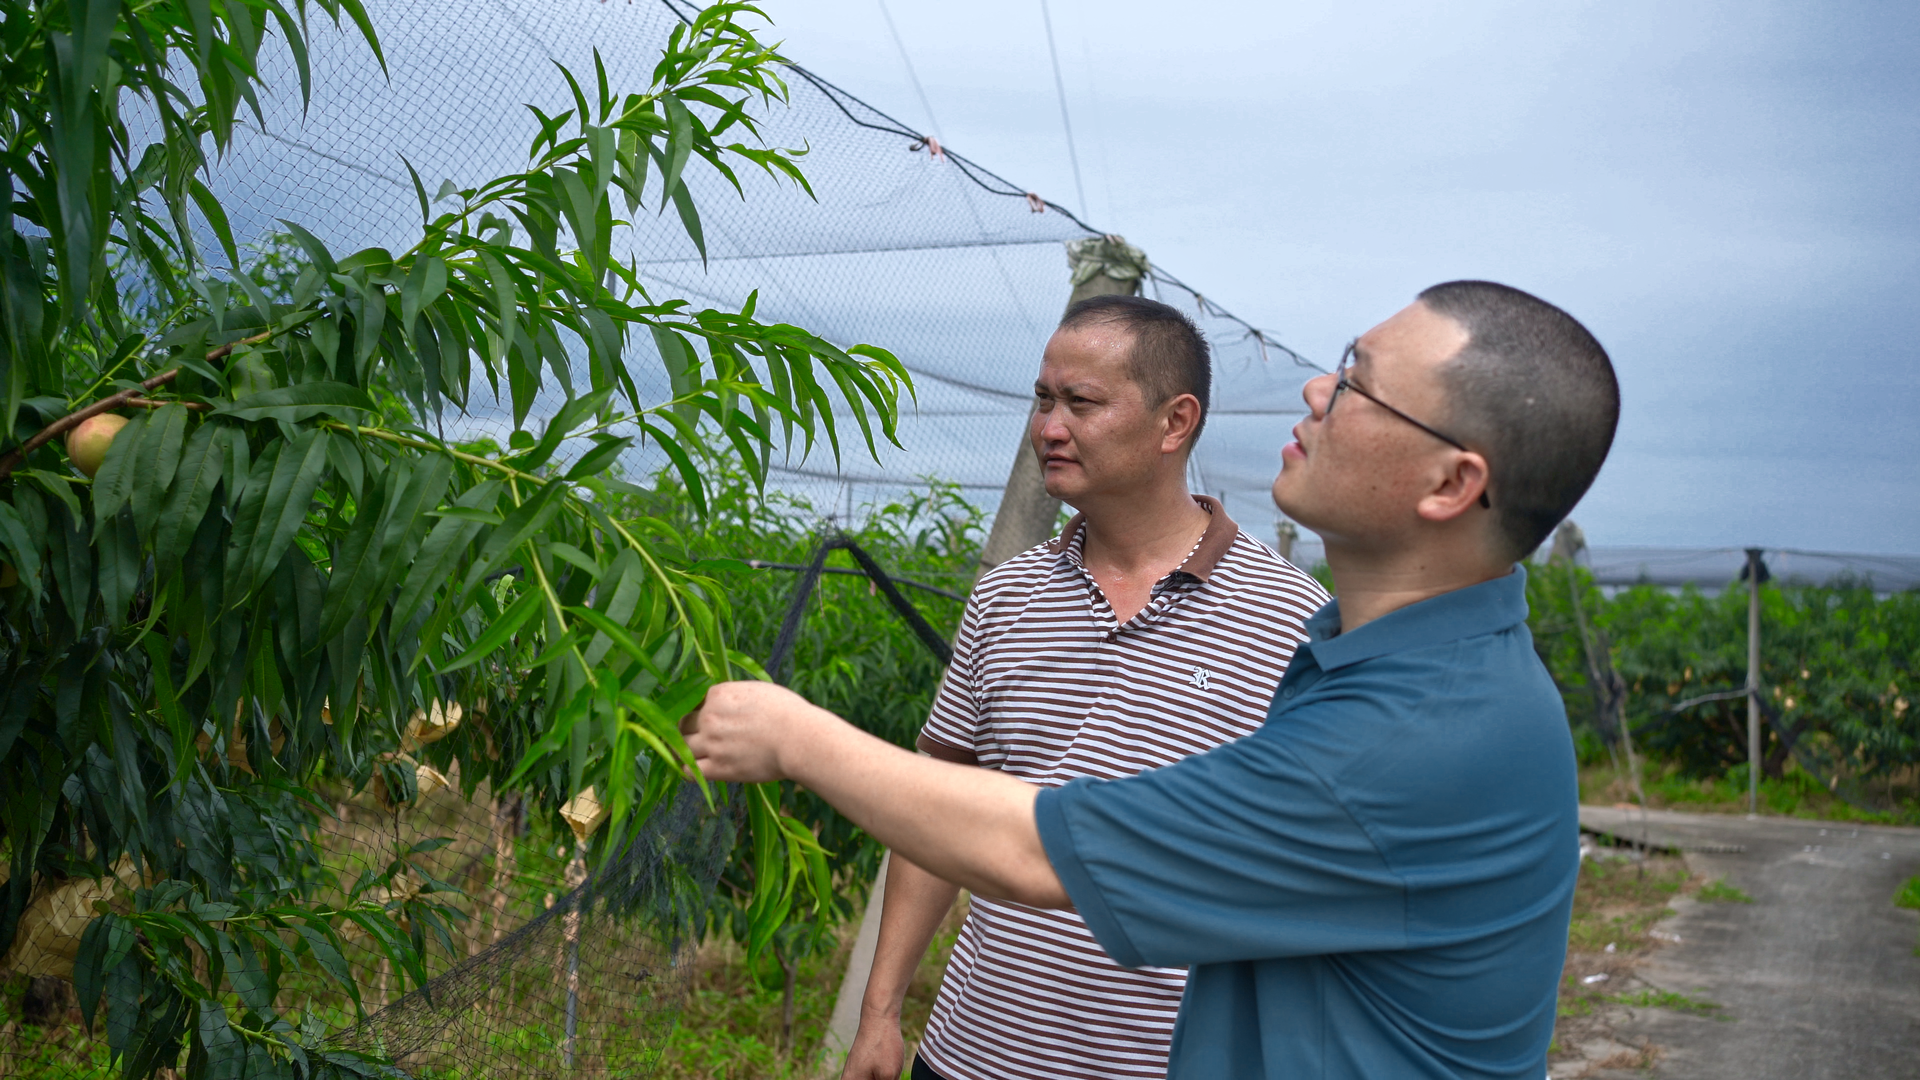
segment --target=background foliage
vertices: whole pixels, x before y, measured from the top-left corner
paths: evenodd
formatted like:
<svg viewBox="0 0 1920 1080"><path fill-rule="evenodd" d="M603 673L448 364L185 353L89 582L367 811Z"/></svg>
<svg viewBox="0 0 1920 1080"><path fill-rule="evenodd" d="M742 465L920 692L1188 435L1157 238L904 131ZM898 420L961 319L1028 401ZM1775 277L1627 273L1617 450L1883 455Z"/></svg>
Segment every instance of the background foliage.
<svg viewBox="0 0 1920 1080"><path fill-rule="evenodd" d="M1761 592L1764 776L1785 784L1796 767L1812 767L1821 784L1865 797L1880 791L1882 805L1912 797L1916 766L1920 766L1920 715L1916 715L1916 666L1920 666L1920 592L1877 595L1867 582L1820 585L1764 583ZM1739 690L1746 684L1748 593L1743 582L1713 594L1690 588L1674 591L1644 584L1603 594L1584 569L1560 563L1530 567L1529 596L1536 644L1564 695L1586 757L1605 754L1605 724L1595 724L1596 704L1572 601L1576 589L1597 639L1603 637L1626 689L1625 714L1638 746L1674 776L1688 781L1721 779L1737 772L1745 787L1747 707L1744 697L1706 702L1675 711L1674 706L1705 695Z"/></svg>

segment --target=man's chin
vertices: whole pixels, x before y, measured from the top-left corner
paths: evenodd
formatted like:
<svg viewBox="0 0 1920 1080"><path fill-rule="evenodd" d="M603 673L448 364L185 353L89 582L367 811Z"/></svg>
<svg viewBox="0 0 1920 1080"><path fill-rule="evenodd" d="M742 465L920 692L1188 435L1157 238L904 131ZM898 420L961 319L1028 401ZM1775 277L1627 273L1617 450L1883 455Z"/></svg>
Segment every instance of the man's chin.
<svg viewBox="0 0 1920 1080"><path fill-rule="evenodd" d="M1285 484L1285 475L1275 481L1271 493L1275 505L1286 517L1298 525L1309 530L1318 532L1315 523L1319 519L1309 505L1305 505L1290 485Z"/></svg>
<svg viewBox="0 0 1920 1080"><path fill-rule="evenodd" d="M1061 469L1047 469L1043 474L1043 488L1049 496L1070 504L1075 504L1075 500L1084 493L1086 484L1073 482L1084 478L1070 475L1075 470Z"/></svg>

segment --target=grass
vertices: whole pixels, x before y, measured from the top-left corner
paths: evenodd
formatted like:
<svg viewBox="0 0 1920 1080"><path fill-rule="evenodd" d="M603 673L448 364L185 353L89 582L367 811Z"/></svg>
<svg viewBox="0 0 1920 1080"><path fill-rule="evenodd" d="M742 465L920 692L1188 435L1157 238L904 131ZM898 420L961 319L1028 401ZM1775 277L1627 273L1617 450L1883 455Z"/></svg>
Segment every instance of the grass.
<svg viewBox="0 0 1920 1080"><path fill-rule="evenodd" d="M1568 957L1559 988L1556 1029L1549 1054L1558 1060L1612 1034L1601 1006L1625 1004L1690 1011L1698 1015L1717 1015L1712 1004L1657 990L1624 991L1620 982L1629 977L1636 957L1658 944L1654 932L1659 922L1672 913L1671 900L1702 888L1678 857L1654 856L1641 863L1605 856L1582 860L1576 888L1568 944ZM1650 1057L1636 1063L1595 1065L1610 1068L1641 1068L1652 1063ZM1598 974L1606 978L1590 983L1583 980ZM1634 1053L1644 1056L1654 1052L1645 1048Z"/></svg>
<svg viewBox="0 0 1920 1080"><path fill-rule="evenodd" d="M1635 992L1610 995L1605 995L1604 1000L1610 1003L1647 1008L1657 1008L1694 1015L1710 1017L1717 1020L1728 1021L1734 1019L1724 1014L1722 1005L1676 992L1648 988Z"/></svg>
<svg viewBox="0 0 1920 1080"><path fill-rule="evenodd" d="M1920 875L1908 879L1896 894L1893 901L1897 907L1920 910Z"/></svg>
<svg viewBox="0 0 1920 1080"><path fill-rule="evenodd" d="M702 950L691 993L655 1076L660 1080L800 1080L818 1075L824 1038L858 921L845 927L844 942L836 952L802 961L796 978L794 1040L790 1051L781 1049L782 986L777 979L756 980L737 945L715 942ZM909 1060L930 1016L938 985L965 915L964 899L938 932L909 990L901 1018Z"/></svg>
<svg viewBox="0 0 1920 1080"><path fill-rule="evenodd" d="M1742 890L1726 883L1724 879L1717 879L1702 887L1695 895L1698 900L1711 902L1752 903L1752 898Z"/></svg>
<svg viewBox="0 0 1920 1080"><path fill-rule="evenodd" d="M1668 903L1682 892L1690 880L1688 872L1679 859L1653 857L1642 865L1615 859L1584 859L1576 891L1569 940L1569 952L1604 952L1609 944L1618 952L1631 952L1650 944L1653 925L1671 913Z"/></svg>
<svg viewBox="0 0 1920 1080"><path fill-rule="evenodd" d="M47 1078L51 1080L103 1080L118 1075L119 1069L110 1062L104 1040L85 1038L77 1023L62 1022L46 1025L30 1024L10 1013L17 1002L25 977L13 977L0 987L0 1074L28 1078Z"/></svg>
<svg viewBox="0 0 1920 1080"><path fill-rule="evenodd" d="M1762 812L1776 816L1867 824L1920 825L1920 803L1909 803L1899 811L1886 813L1863 810L1844 801L1792 763L1781 778L1763 777L1759 793ZM1719 777L1700 778L1681 775L1676 765L1649 761L1644 765L1643 785L1650 808L1713 813L1745 814L1748 806L1748 787L1743 765ZM1633 802L1630 786L1609 762L1603 760L1580 769L1580 790L1582 803L1613 804Z"/></svg>

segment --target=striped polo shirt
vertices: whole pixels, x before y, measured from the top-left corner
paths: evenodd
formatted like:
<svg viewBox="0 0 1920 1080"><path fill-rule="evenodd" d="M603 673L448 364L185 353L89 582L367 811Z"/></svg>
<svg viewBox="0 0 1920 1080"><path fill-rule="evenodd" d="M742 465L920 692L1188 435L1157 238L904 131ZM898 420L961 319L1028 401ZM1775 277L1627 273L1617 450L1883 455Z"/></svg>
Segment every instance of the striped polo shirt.
<svg viewBox="0 0 1920 1080"><path fill-rule="evenodd" d="M1329 599L1315 580L1239 530L1215 499L1194 496L1213 518L1187 561L1156 584L1148 604L1123 627L1083 563L1083 517L1074 517L1061 536L1001 564L983 576L970 594L946 677L919 740L920 749L941 759L1002 770L1043 787L1058 787L1077 777L1120 779L1249 735L1261 725L1288 661L1306 634L1303 623ZM919 1053L946 1080L1054 1080L1060 1076L1162 1077L1169 1045L1186 978L1185 968L1122 968L1107 957L1078 914L976 897L945 973Z"/></svg>

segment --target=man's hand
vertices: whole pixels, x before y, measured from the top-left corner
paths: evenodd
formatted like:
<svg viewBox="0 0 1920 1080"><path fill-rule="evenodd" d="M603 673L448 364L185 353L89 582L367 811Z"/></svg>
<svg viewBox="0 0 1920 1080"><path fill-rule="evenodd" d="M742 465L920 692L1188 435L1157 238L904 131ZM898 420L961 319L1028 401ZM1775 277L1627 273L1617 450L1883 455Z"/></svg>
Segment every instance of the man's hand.
<svg viewBox="0 0 1920 1080"><path fill-rule="evenodd" d="M702 774L709 780L727 782L763 782L790 778L792 762L782 753L824 722L838 725L839 720L789 690L767 682L742 682L723 683L710 689L702 706L684 718L680 726Z"/></svg>
<svg viewBox="0 0 1920 1080"><path fill-rule="evenodd" d="M905 1068L905 1045L897 1016L885 1017L863 1011L860 1024L841 1075L841 1080L898 1080Z"/></svg>
<svg viewBox="0 0 1920 1080"><path fill-rule="evenodd" d="M1044 907L1067 907L1070 902L1045 853L1033 815L1039 789L1007 774L923 758L865 733L781 687L760 682L734 682L713 686L702 706L683 719L681 727L700 771L709 781L756 782L790 779L812 790L872 836L936 876L979 894Z"/></svg>

